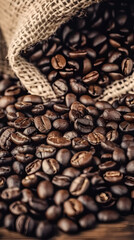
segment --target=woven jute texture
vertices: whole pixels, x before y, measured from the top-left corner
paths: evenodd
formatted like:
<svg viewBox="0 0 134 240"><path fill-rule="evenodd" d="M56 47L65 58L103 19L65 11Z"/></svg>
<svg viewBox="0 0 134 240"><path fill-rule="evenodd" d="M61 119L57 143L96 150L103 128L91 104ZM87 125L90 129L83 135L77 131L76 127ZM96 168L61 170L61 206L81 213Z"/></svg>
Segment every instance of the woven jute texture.
<svg viewBox="0 0 134 240"><path fill-rule="evenodd" d="M40 73L37 68L30 63L27 62L20 54L22 50L26 50L30 46L38 42L43 40L47 40L50 36L54 34L59 27L70 19L79 12L89 6L93 3L97 3L102 0L0 0L0 26L6 42L8 49L7 57L8 57L10 65L12 69L20 80L30 93L42 96L44 101L55 100L61 97L55 94L52 88L45 77L45 76ZM101 99L109 100L112 96L116 97L123 93L132 89L134 84L134 77L133 75L126 80L122 81L121 84L114 84L105 90L104 95ZM5 59L6 51L5 41L4 43L4 55L2 52L2 57L5 64L1 63L4 72L7 68L10 73L11 70L8 65Z"/></svg>

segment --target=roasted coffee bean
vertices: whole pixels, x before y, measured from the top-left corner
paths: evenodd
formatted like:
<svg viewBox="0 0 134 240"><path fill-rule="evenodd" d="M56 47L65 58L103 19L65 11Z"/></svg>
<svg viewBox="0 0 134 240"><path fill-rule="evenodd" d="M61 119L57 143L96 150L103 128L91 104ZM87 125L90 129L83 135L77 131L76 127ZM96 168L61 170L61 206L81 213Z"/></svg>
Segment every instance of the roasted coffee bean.
<svg viewBox="0 0 134 240"><path fill-rule="evenodd" d="M74 138L72 141L72 145L73 149L78 150L82 150L90 146L89 145L89 144L87 140L80 138L76 137L78 138Z"/></svg>
<svg viewBox="0 0 134 240"><path fill-rule="evenodd" d="M96 223L96 218L94 214L90 213L90 214L85 215L81 218L79 220L79 225L84 229L89 229L94 227Z"/></svg>
<svg viewBox="0 0 134 240"><path fill-rule="evenodd" d="M54 69L63 69L66 65L66 59L63 57L65 56L63 56L59 54L57 55L53 57L52 56L51 63Z"/></svg>
<svg viewBox="0 0 134 240"><path fill-rule="evenodd" d="M33 174L34 173L38 171L39 170L40 170L42 164L42 160L38 159L35 160L27 165L25 168L25 171L27 175Z"/></svg>
<svg viewBox="0 0 134 240"><path fill-rule="evenodd" d="M9 209L12 214L17 215L26 214L28 211L27 206L23 203L20 201L17 201L13 202L11 205L10 203Z"/></svg>
<svg viewBox="0 0 134 240"><path fill-rule="evenodd" d="M23 154L16 154L15 156L16 160L22 163L28 163L33 160L34 156L33 154L25 154L21 153Z"/></svg>
<svg viewBox="0 0 134 240"><path fill-rule="evenodd" d="M105 205L109 204L112 200L112 196L111 192L102 192L98 194L98 196L97 194L95 198L97 203L101 205Z"/></svg>
<svg viewBox="0 0 134 240"><path fill-rule="evenodd" d="M112 187L110 188L112 193L118 196L122 196L127 194L128 192L128 190L126 186L124 185L112 185L114 186L110 186Z"/></svg>
<svg viewBox="0 0 134 240"><path fill-rule="evenodd" d="M60 169L60 168L59 164L57 160L53 158L47 158L49 159L45 159L42 163L42 168L44 172L48 175L55 175Z"/></svg>
<svg viewBox="0 0 134 240"><path fill-rule="evenodd" d="M119 129L123 132L127 132L125 133L130 132L134 131L134 123L130 123L126 121L121 122L119 125Z"/></svg>
<svg viewBox="0 0 134 240"><path fill-rule="evenodd" d="M59 190L55 193L54 197L54 201L56 205L60 205L64 203L64 201L66 201L69 197L69 192L67 190L63 189L60 190Z"/></svg>
<svg viewBox="0 0 134 240"><path fill-rule="evenodd" d="M38 158L45 159L43 158L48 158L54 156L56 152L56 148L52 146L43 144L42 144L36 148L36 157Z"/></svg>
<svg viewBox="0 0 134 240"><path fill-rule="evenodd" d="M134 187L134 177L132 176L127 175L126 177L125 175L125 185L129 187Z"/></svg>
<svg viewBox="0 0 134 240"><path fill-rule="evenodd" d="M28 110L31 109L32 105L32 103L30 102L16 102L14 105L17 110L22 111ZM9 106L10 106L10 105L9 104Z"/></svg>
<svg viewBox="0 0 134 240"><path fill-rule="evenodd" d="M130 146L130 148L128 145L127 152L127 156L129 160L133 160L134 156L134 146Z"/></svg>
<svg viewBox="0 0 134 240"><path fill-rule="evenodd" d="M28 203L31 198L33 197L33 194L31 190L26 188L25 188L21 191L22 195L21 201L25 203Z"/></svg>
<svg viewBox="0 0 134 240"><path fill-rule="evenodd" d="M29 199L29 206L36 211L40 211L38 212L45 211L47 209L48 205L47 201L45 201L36 197L33 197Z"/></svg>
<svg viewBox="0 0 134 240"><path fill-rule="evenodd" d="M75 79L73 78L71 78L69 82L70 82L70 86L72 90L72 92L78 95L85 94L87 91L86 87L81 83Z"/></svg>
<svg viewBox="0 0 134 240"><path fill-rule="evenodd" d="M116 205L117 209L121 212L126 213L131 211L132 207L132 203L131 199L127 198L129 197L122 196L124 197L120 197L117 202Z"/></svg>
<svg viewBox="0 0 134 240"><path fill-rule="evenodd" d="M134 160L130 161L126 166L126 170L128 174L133 175L134 175Z"/></svg>
<svg viewBox="0 0 134 240"><path fill-rule="evenodd" d="M113 210L103 210L98 213L98 217L99 221L105 223L110 222L114 222L120 219L118 218L120 217L117 211Z"/></svg>
<svg viewBox="0 0 134 240"><path fill-rule="evenodd" d="M67 233L74 233L78 231L78 227L76 223L71 220L67 218L61 218L58 222L57 224L59 229L64 232Z"/></svg>
<svg viewBox="0 0 134 240"><path fill-rule="evenodd" d="M113 152L116 146L117 148L117 145L115 143L108 140L107 140L103 142L101 142L101 146L105 151L109 152Z"/></svg>
<svg viewBox="0 0 134 240"><path fill-rule="evenodd" d="M124 115L123 116L124 120L130 122L134 122L134 113L133 112L131 113L127 113Z"/></svg>
<svg viewBox="0 0 134 240"><path fill-rule="evenodd" d="M34 104L38 104L42 103L42 100L40 96L34 95L26 95L23 97L23 101L26 102L30 102Z"/></svg>
<svg viewBox="0 0 134 240"><path fill-rule="evenodd" d="M34 122L35 126L39 131L39 132L44 133L48 133L51 129L51 123L49 119L44 115L42 116L38 116L34 118Z"/></svg>
<svg viewBox="0 0 134 240"><path fill-rule="evenodd" d="M80 171L78 169L71 167L69 167L65 169L62 173L63 175L68 176L71 178L75 178L80 175Z"/></svg>
<svg viewBox="0 0 134 240"><path fill-rule="evenodd" d="M91 84L95 83L98 79L99 77L99 73L97 71L93 71L89 73L83 77L82 81L87 84Z"/></svg>
<svg viewBox="0 0 134 240"><path fill-rule="evenodd" d="M68 91L68 87L66 83L63 79L58 79L60 80L56 80L52 85L52 87L54 91L57 95L61 96L65 95Z"/></svg>
<svg viewBox="0 0 134 240"><path fill-rule="evenodd" d="M105 180L106 181L110 183L115 183L120 182L123 178L123 174L121 172L117 171L107 171L103 176Z"/></svg>
<svg viewBox="0 0 134 240"><path fill-rule="evenodd" d="M22 184L24 187L28 187L29 188L36 185L38 181L38 179L36 175L34 174L32 174L27 176L23 179L22 180Z"/></svg>
<svg viewBox="0 0 134 240"><path fill-rule="evenodd" d="M98 110L103 111L106 109L111 109L112 108L111 104L107 103L109 102L103 101L99 101L95 103L95 107L96 106Z"/></svg>
<svg viewBox="0 0 134 240"><path fill-rule="evenodd" d="M71 140L77 137L78 137L78 133L75 131L68 131L64 133L63 137L67 138L67 139Z"/></svg>
<svg viewBox="0 0 134 240"><path fill-rule="evenodd" d="M79 118L75 120L74 125L75 130L81 132L82 133L86 133L84 134L91 132L93 128L93 121L89 119L83 118Z"/></svg>
<svg viewBox="0 0 134 240"><path fill-rule="evenodd" d="M58 114L56 112L49 110L47 110L45 114L46 117L50 119L50 121L53 121L57 119L58 118Z"/></svg>
<svg viewBox="0 0 134 240"><path fill-rule="evenodd" d="M82 195L78 197L78 200L83 204L85 208L89 210L91 212L97 212L98 211L98 207L95 201L91 196L87 195Z"/></svg>
<svg viewBox="0 0 134 240"><path fill-rule="evenodd" d="M57 221L55 220L59 219L60 215L61 217L62 210L60 206L53 205L49 207L46 212L45 215L47 219L47 220L52 221Z"/></svg>
<svg viewBox="0 0 134 240"><path fill-rule="evenodd" d="M44 134L36 134L32 136L31 137L32 141L35 141L33 142L38 143L44 141L46 139L46 135ZM27 134L23 132L26 136Z"/></svg>
<svg viewBox="0 0 134 240"><path fill-rule="evenodd" d="M71 158L71 154L70 150L69 150L65 148L64 148L62 149L61 149L57 152L56 157L56 159L61 165L66 166L69 162Z"/></svg>
<svg viewBox="0 0 134 240"><path fill-rule="evenodd" d="M16 144L17 145L21 145L25 144L30 143L30 138L29 137L25 135L20 132L14 132L12 133L11 134L11 138L12 142Z"/></svg>
<svg viewBox="0 0 134 240"><path fill-rule="evenodd" d="M93 97L97 97L101 95L102 93L102 88L100 86L96 85L90 85L88 89L88 93Z"/></svg>
<svg viewBox="0 0 134 240"><path fill-rule="evenodd" d="M132 71L133 67L133 63L132 59L128 58L125 59L124 58L121 64L122 71L125 76L128 76Z"/></svg>
<svg viewBox="0 0 134 240"><path fill-rule="evenodd" d="M47 139L47 143L51 145L53 147L51 148L57 147L58 148L67 147L71 145L71 140L68 139L64 137L48 137Z"/></svg>
<svg viewBox="0 0 134 240"><path fill-rule="evenodd" d="M121 118L121 114L115 110L113 109L105 109L103 113L103 118L106 120L115 121L119 122L117 121L120 121Z"/></svg>
<svg viewBox="0 0 134 240"><path fill-rule="evenodd" d="M38 184L37 189L38 196L42 199L45 199L52 196L54 192L54 187L50 181L42 181Z"/></svg>
<svg viewBox="0 0 134 240"><path fill-rule="evenodd" d="M25 169L23 164L17 161L14 161L12 167L14 172L20 176L24 174L24 169Z"/></svg>
<svg viewBox="0 0 134 240"><path fill-rule="evenodd" d="M81 103L85 105L85 106L94 105L94 98L93 100L90 96L86 95L82 95L79 100Z"/></svg>
<svg viewBox="0 0 134 240"><path fill-rule="evenodd" d="M68 200L64 202L64 213L69 217L75 217L83 213L84 209L84 208L81 202L78 200L74 198L72 198L68 199Z"/></svg>
<svg viewBox="0 0 134 240"><path fill-rule="evenodd" d="M119 135L117 131L118 130L113 130L109 131L106 135L106 139L110 141L115 142L118 140Z"/></svg>
<svg viewBox="0 0 134 240"><path fill-rule="evenodd" d="M23 129L27 128L31 125L31 121L30 118L20 117L18 118L14 121L14 127L17 129Z"/></svg>
<svg viewBox="0 0 134 240"><path fill-rule="evenodd" d="M15 98L12 96L2 96L0 99L0 105L3 110L5 108L9 105L15 103Z"/></svg>
<svg viewBox="0 0 134 240"><path fill-rule="evenodd" d="M66 131L68 129L69 125L68 121L63 119L58 119L53 122L53 126L56 130L61 131Z"/></svg>
<svg viewBox="0 0 134 240"><path fill-rule="evenodd" d="M76 94L75 96L73 93L69 93L67 94L66 95L65 100L67 108L68 107L70 107L73 103L74 102L77 100Z"/></svg>
<svg viewBox="0 0 134 240"><path fill-rule="evenodd" d="M10 175L7 179L7 184L8 188L14 188L15 187L20 188L21 186L21 178L17 175Z"/></svg>
<svg viewBox="0 0 134 240"><path fill-rule="evenodd" d="M47 236L47 238L51 236L53 232L53 227L49 222L45 221L41 221L37 226L36 231L36 236L39 238L46 238Z"/></svg>
<svg viewBox="0 0 134 240"><path fill-rule="evenodd" d="M8 229L13 231L14 229L15 231L15 221L16 219L14 215L12 214L7 214L4 219L4 227L6 227Z"/></svg>
<svg viewBox="0 0 134 240"><path fill-rule="evenodd" d="M71 165L74 167L79 168L84 167L90 164L91 164L93 155L92 154L91 152L86 151L82 151L77 153L71 158Z"/></svg>
<svg viewBox="0 0 134 240"><path fill-rule="evenodd" d="M102 171L106 171L116 169L117 165L116 162L112 161L106 161L106 162L99 164L98 168Z"/></svg>
<svg viewBox="0 0 134 240"><path fill-rule="evenodd" d="M0 144L1 148L5 150L9 150L11 147L11 136L13 132L14 134L15 130L14 128L8 128L1 134L0 139Z"/></svg>
<svg viewBox="0 0 134 240"><path fill-rule="evenodd" d="M53 177L52 182L52 183L58 187L60 187L65 188L69 186L71 182L71 178L67 176L61 175L57 175Z"/></svg>
<svg viewBox="0 0 134 240"><path fill-rule="evenodd" d="M4 189L6 186L6 178L1 176L0 177L0 190Z"/></svg>
<svg viewBox="0 0 134 240"><path fill-rule="evenodd" d="M74 196L78 196L86 192L88 189L90 185L90 183L88 179L80 176L76 178L72 181L72 182L69 189L70 193Z"/></svg>
<svg viewBox="0 0 134 240"><path fill-rule="evenodd" d="M88 136L88 142L92 145L97 145L101 143L101 141L105 141L105 136L102 134L98 132L91 132L93 133L89 133Z"/></svg>
<svg viewBox="0 0 134 240"><path fill-rule="evenodd" d="M7 176L11 173L12 170L10 166L1 166L0 169L0 177L4 176L2 177Z"/></svg>

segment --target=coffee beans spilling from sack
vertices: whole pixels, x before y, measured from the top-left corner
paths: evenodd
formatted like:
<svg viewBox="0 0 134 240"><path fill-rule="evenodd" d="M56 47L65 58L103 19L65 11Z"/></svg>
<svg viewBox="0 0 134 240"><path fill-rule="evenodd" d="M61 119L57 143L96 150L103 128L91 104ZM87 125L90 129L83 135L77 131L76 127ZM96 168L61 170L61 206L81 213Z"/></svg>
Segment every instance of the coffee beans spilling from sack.
<svg viewBox="0 0 134 240"><path fill-rule="evenodd" d="M59 103L53 102L43 103L40 96L30 95L20 83L18 79L10 79L5 75L1 76L0 83L0 184L0 222L7 228L23 234L40 238L46 238L57 233L58 229L68 233L74 233L86 229L91 229L99 222L106 223L121 220L125 214L134 214L134 95L128 94L110 104L104 101L95 101L95 97L100 95L107 84L120 79L130 74L133 70L133 28L131 19L132 15L126 1L119 6L114 0L98 5L94 5L88 9L87 17L81 18L76 17L68 24L64 25L48 43L44 42L30 48L24 55L47 76L55 91L59 91L65 98Z"/></svg>
<svg viewBox="0 0 134 240"><path fill-rule="evenodd" d="M79 18L75 17L68 23L62 26L51 39L47 43L46 41L39 43L34 46L30 47L27 51L22 53L22 54L27 60L35 65L41 72L47 76L47 78L56 94L63 97L68 92L72 92L78 96L84 94L94 97L99 97L103 92L107 85L115 81L120 80L131 74L133 70L134 48L134 13L131 5L131 1L110 1L92 5L87 10L86 17Z"/></svg>
<svg viewBox="0 0 134 240"><path fill-rule="evenodd" d="M29 95L16 79L10 81L6 76L0 80L0 90L1 94L0 103L0 198L0 222L7 228L29 236L33 235L42 238L47 237L57 232L58 228L67 233L72 233L87 229L94 227L97 222L114 222L122 219L123 215L134 213L134 103L134 95L128 94L122 97L119 101L115 101L112 105L107 102L101 101L96 101L87 95L76 96L71 93L67 94L64 103L56 104L43 104L40 96Z"/></svg>

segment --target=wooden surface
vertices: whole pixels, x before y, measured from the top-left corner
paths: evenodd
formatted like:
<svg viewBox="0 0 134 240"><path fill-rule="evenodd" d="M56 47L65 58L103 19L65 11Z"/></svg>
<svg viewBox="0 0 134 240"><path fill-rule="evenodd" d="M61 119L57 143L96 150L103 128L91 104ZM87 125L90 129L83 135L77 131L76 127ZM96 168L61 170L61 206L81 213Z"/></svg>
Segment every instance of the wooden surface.
<svg viewBox="0 0 134 240"><path fill-rule="evenodd" d="M58 235L50 239L53 240L134 240L134 215L132 216L131 214L131 216L124 218L124 220L118 223L112 224L98 224L98 226L94 229L86 231L84 231L78 234L74 235L68 235L61 233ZM2 240L6 239L7 240L15 239L31 240L35 240L35 238L31 238L25 237L24 236L17 233L11 232L8 231L3 228L0 228L0 239Z"/></svg>

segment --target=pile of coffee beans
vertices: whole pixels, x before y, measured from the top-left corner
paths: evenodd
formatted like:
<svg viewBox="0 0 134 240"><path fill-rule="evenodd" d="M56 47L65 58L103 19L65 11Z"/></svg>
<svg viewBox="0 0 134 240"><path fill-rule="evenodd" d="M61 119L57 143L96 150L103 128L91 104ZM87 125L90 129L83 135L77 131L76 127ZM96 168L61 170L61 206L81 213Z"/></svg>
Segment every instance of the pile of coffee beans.
<svg viewBox="0 0 134 240"><path fill-rule="evenodd" d="M134 48L134 5L133 1L127 0L120 1L112 0L110 1L105 1L99 4L95 4L89 7L86 12L84 17L75 17L69 22L61 27L50 40L41 42L29 48L26 52L22 52L22 56L35 65L47 78L56 94L63 96L70 92L78 95L87 94L94 98L100 96L107 85L115 81L120 80L131 74L133 70Z"/></svg>
<svg viewBox="0 0 134 240"><path fill-rule="evenodd" d="M55 91L66 97L58 102L43 103L40 96L30 95L17 79L11 79L5 75L1 75L0 80L0 223L10 230L30 236L35 236L39 238L46 238L57 233L58 229L68 233L74 233L86 229L90 229L100 222L104 223L118 221L128 214L134 214L134 95L128 94L110 104L104 101L95 101L95 97L101 94L104 87L111 82L131 74L133 67L133 54L134 48L132 19L133 13L128 1L117 2L109 1L100 4L94 5L87 9L87 17L81 18L76 17L67 24L63 26L51 40L36 45L23 54L41 70L47 76Z"/></svg>
<svg viewBox="0 0 134 240"><path fill-rule="evenodd" d="M56 233L58 229L68 233L72 233L77 232L83 229L88 229L92 228L99 222L105 223L120 220L125 214L134 214L134 95L130 94L123 96L119 101L115 101L112 105L107 102L101 101L96 102L88 95L77 96L71 93L67 94L64 103L54 103L45 104L39 96L29 95L17 79L10 80L5 74L0 81L0 149L0 223L7 228L29 236L33 235L39 238L44 238Z"/></svg>

